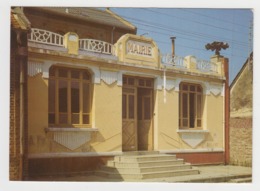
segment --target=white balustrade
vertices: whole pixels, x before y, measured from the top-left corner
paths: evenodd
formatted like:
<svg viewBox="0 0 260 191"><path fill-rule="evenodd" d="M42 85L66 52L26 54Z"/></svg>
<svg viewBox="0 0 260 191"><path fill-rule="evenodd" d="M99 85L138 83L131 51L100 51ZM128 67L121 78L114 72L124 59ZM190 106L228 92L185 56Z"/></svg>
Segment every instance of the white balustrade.
<svg viewBox="0 0 260 191"><path fill-rule="evenodd" d="M90 51L92 52L101 53L105 54L114 55L114 45L111 44L106 42L93 39L80 39L79 42L79 49L84 50Z"/></svg>
<svg viewBox="0 0 260 191"><path fill-rule="evenodd" d="M172 54L164 54L166 55L162 55L161 60L162 63L165 64L171 65L177 68L181 68L188 69L188 62L186 59L186 58L178 56L172 56ZM218 69L216 64L206 60L199 59L195 59L197 71L198 70L202 72L213 73L218 73Z"/></svg>
<svg viewBox="0 0 260 191"><path fill-rule="evenodd" d="M197 64L196 62L197 68L197 69L203 72L210 72L217 73L217 66L216 64L209 61L198 59L197 60Z"/></svg>
<svg viewBox="0 0 260 191"><path fill-rule="evenodd" d="M187 68L187 62L183 61L186 59L184 57L176 56L177 55L173 56L171 55L173 54L166 54L162 56L162 61L163 63L172 65L178 68Z"/></svg>
<svg viewBox="0 0 260 191"><path fill-rule="evenodd" d="M58 46L63 46L63 36L59 34L51 32L46 30L34 28L33 29L32 27L31 32L28 37L28 40L34 42L46 44Z"/></svg>

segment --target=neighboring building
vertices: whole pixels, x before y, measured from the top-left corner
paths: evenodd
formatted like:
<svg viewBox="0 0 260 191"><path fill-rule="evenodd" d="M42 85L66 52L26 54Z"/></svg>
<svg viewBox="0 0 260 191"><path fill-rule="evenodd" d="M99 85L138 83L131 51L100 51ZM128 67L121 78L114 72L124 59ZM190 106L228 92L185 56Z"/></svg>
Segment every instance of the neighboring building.
<svg viewBox="0 0 260 191"><path fill-rule="evenodd" d="M247 166L252 166L252 125L253 87L253 53L251 53L249 59L247 59L243 66L233 81L230 86L230 147L230 162L231 164Z"/></svg>
<svg viewBox="0 0 260 191"><path fill-rule="evenodd" d="M10 147L9 166L10 172L9 176L10 180L21 180L24 175L23 167L27 165L26 154L27 151L25 145L24 139L24 135L27 134L27 81L27 34L30 27L30 23L25 16L20 8L12 8L11 11L11 29L10 27L11 36L10 43L11 41L10 58Z"/></svg>
<svg viewBox="0 0 260 191"><path fill-rule="evenodd" d="M28 168L29 176L71 173L76 172L90 172L110 158L128 151L157 151L165 153L175 154L193 164L222 164L227 162L228 150L225 145L228 141L226 132L225 119L226 102L225 85L228 78L224 69L228 64L228 60L221 56L215 55L208 61L198 59L194 56L179 57L173 54L162 55L153 39L136 35L136 27L118 16L109 10L100 10L89 8L47 8L23 7L24 12L31 24L31 32L28 38L28 130L26 146L28 150Z"/></svg>

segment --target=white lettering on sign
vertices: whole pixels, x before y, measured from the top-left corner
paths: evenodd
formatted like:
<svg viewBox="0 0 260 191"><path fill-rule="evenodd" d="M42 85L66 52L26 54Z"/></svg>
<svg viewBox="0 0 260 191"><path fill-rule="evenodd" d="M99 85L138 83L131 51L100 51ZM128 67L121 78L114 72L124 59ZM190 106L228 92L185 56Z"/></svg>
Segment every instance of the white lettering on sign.
<svg viewBox="0 0 260 191"><path fill-rule="evenodd" d="M127 44L127 48L126 46L127 53L137 55L147 56L152 57L152 48L150 44L137 42L132 41L128 41Z"/></svg>

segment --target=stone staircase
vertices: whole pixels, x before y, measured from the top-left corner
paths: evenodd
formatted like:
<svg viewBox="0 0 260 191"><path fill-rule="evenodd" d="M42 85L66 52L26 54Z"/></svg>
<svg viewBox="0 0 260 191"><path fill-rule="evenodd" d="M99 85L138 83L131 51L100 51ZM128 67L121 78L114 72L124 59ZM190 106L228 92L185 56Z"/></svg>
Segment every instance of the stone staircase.
<svg viewBox="0 0 260 191"><path fill-rule="evenodd" d="M115 156L113 160L107 161L106 165L100 167L100 168L95 174L109 179L118 180L122 180L135 181L146 179L161 178L177 176L192 175L199 174L199 170L193 167L189 163L185 163L182 159L177 159L175 155L161 154L157 152L127 152L124 154L119 156Z"/></svg>

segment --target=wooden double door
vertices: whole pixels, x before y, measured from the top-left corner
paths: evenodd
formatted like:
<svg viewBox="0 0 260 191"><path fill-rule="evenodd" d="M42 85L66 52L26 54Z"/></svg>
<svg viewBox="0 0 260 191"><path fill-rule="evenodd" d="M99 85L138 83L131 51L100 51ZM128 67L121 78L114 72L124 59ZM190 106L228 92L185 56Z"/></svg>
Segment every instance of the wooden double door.
<svg viewBox="0 0 260 191"><path fill-rule="evenodd" d="M123 78L122 104L122 141L123 151L136 151L153 150L153 91L154 93L153 86L153 79L148 78L144 78L125 76Z"/></svg>

